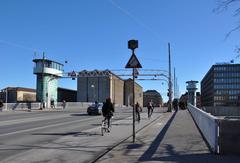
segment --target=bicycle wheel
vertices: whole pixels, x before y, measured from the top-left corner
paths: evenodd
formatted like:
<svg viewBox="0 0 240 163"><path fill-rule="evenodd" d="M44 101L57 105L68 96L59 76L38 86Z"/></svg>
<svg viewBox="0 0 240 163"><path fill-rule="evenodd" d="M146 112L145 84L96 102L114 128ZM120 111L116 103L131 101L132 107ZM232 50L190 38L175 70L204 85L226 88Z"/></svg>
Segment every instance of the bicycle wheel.
<svg viewBox="0 0 240 163"><path fill-rule="evenodd" d="M104 136L104 133L106 129L105 128L105 121L102 121L101 131L101 135Z"/></svg>

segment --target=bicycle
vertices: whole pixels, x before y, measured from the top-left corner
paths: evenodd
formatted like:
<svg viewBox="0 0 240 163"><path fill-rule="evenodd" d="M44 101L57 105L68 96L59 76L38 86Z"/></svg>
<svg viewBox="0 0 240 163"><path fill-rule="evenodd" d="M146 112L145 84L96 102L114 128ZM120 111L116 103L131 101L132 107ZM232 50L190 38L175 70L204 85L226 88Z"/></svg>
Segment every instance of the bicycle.
<svg viewBox="0 0 240 163"><path fill-rule="evenodd" d="M105 132L110 132L112 124L112 120L110 119L112 119L110 116L109 121L109 126L108 123L108 118L104 118L106 119L102 120L101 131L101 135L103 136Z"/></svg>

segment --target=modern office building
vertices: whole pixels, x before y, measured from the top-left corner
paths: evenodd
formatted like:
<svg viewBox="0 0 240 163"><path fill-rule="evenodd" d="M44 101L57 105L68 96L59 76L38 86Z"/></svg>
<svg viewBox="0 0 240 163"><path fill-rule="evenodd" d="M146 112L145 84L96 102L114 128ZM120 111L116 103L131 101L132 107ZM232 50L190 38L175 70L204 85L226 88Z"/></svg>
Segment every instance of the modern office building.
<svg viewBox="0 0 240 163"><path fill-rule="evenodd" d="M228 64L225 63L221 64L217 64L213 65L202 80L201 83L201 98L202 106L240 106L240 64Z"/></svg>
<svg viewBox="0 0 240 163"><path fill-rule="evenodd" d="M113 103L121 105L123 105L123 100L124 92L124 80L119 77L108 70L100 71L96 70L92 71L90 71L85 70L80 72L79 73L77 81L77 101L80 102L92 102L96 101L101 102L105 102L106 98L111 98Z"/></svg>
<svg viewBox="0 0 240 163"><path fill-rule="evenodd" d="M155 90L148 90L144 92L143 93L143 106L146 107L148 103L148 102L152 101L154 105L154 106L158 107L163 106L163 100L161 94Z"/></svg>
<svg viewBox="0 0 240 163"><path fill-rule="evenodd" d="M56 62L52 60L47 59L44 57L41 59L34 59L33 61L35 64L34 68L33 73L37 75L36 93L36 100L37 102L41 102L44 104L43 108L47 103L48 108L50 105L50 101L53 100L56 102L58 97L57 92L58 82L58 78L62 77L63 73L63 64Z"/></svg>
<svg viewBox="0 0 240 163"><path fill-rule="evenodd" d="M133 81L132 79L128 79L124 81L124 105L128 106L132 106L133 102ZM137 83L135 81L135 102L140 104L140 106L143 106L143 90L141 86Z"/></svg>

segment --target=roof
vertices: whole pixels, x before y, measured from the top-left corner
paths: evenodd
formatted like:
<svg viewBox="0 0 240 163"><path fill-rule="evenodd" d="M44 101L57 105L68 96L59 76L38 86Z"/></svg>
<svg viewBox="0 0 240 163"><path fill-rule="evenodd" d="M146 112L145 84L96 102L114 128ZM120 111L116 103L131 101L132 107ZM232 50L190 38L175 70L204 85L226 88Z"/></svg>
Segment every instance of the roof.
<svg viewBox="0 0 240 163"><path fill-rule="evenodd" d="M79 72L80 77L85 77L83 76L87 77L91 76L92 77L96 77L101 76L105 77L103 76L110 77L108 76L112 75L116 77L121 80L123 80L123 79L109 70L108 69L104 70L98 70L96 69L91 71L85 70L83 70Z"/></svg>
<svg viewBox="0 0 240 163"><path fill-rule="evenodd" d="M72 91L77 92L77 90L70 89L66 88L58 87L57 89L65 90L68 91Z"/></svg>
<svg viewBox="0 0 240 163"><path fill-rule="evenodd" d="M29 88L23 87L7 87L2 90L5 90L7 89L8 91L12 90L19 91L24 91L31 92L35 93L36 91L36 89Z"/></svg>
<svg viewBox="0 0 240 163"><path fill-rule="evenodd" d="M158 91L154 90L148 90L144 92L143 91L143 95L154 94L160 95L161 97L161 95Z"/></svg>
<svg viewBox="0 0 240 163"><path fill-rule="evenodd" d="M127 81L131 82L134 81L130 78L129 79L125 79L124 82L129 82ZM136 84L140 87L142 88L141 84L140 86L135 80L135 84Z"/></svg>

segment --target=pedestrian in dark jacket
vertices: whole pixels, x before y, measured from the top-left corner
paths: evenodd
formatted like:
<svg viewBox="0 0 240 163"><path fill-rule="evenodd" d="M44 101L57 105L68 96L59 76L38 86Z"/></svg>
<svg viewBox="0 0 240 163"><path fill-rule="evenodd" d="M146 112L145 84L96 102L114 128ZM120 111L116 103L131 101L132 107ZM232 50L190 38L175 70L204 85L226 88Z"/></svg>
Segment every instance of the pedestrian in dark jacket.
<svg viewBox="0 0 240 163"><path fill-rule="evenodd" d="M137 121L140 122L140 118L141 120L140 115L141 108L138 102L137 102L135 106L136 114Z"/></svg>
<svg viewBox="0 0 240 163"><path fill-rule="evenodd" d="M108 129L110 126L110 120L113 115L114 109L113 103L111 102L111 98L107 98L105 103L103 104L102 111L104 118L105 118L104 121L107 120L108 124Z"/></svg>
<svg viewBox="0 0 240 163"><path fill-rule="evenodd" d="M1 99L0 101L0 111L2 111L3 105L3 101Z"/></svg>

